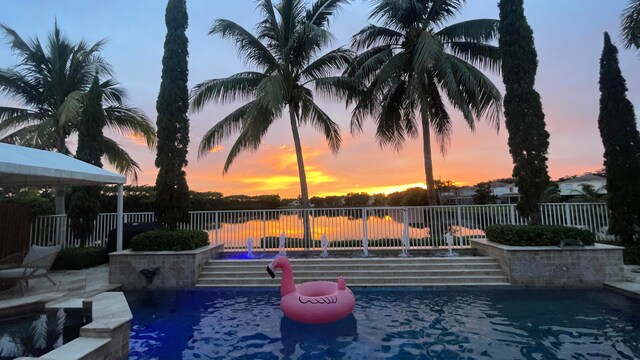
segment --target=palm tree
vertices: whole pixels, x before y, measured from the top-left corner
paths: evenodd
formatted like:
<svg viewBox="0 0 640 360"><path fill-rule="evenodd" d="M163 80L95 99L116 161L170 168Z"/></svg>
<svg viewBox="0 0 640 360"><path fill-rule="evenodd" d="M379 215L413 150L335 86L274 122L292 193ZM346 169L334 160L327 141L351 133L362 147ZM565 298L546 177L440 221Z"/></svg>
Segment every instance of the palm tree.
<svg viewBox="0 0 640 360"><path fill-rule="evenodd" d="M99 54L106 41L102 40L90 45L83 41L74 44L64 37L56 23L44 47L37 37L26 42L15 31L4 24L0 24L0 28L5 34L12 49L20 59L19 64L10 68L0 69L0 91L20 103L20 107L0 106L0 141L70 154L66 141L71 134L77 132L81 110L88 90L94 77L105 78L100 84L103 94L104 112L107 126L123 134L132 134L144 137L149 147L153 146L155 139L155 131L151 122L141 110L124 104L125 92L112 77L113 73L111 67ZM104 137L104 154L108 162L115 166L118 171L136 180L139 166L119 144L110 138ZM57 190L56 199L58 213L64 213L64 188Z"/></svg>
<svg viewBox="0 0 640 360"><path fill-rule="evenodd" d="M316 92L339 98L347 95L354 82L350 79L332 75L346 66L353 56L351 50L340 48L322 53L332 40L332 36L327 29L329 20L349 0L318 0L308 9L304 0L283 0L274 6L270 0L259 0L258 5L264 17L258 24L256 36L231 20L219 19L214 21L209 33L233 40L240 55L258 70L238 73L226 78L208 80L195 86L191 94L191 109L200 112L209 101L227 103L243 100L248 101L214 125L204 136L199 145L200 156L206 155L210 150L234 134L238 136L228 155L222 173L227 173L234 160L244 150L257 150L268 129L287 109L296 153L300 182L302 207L309 208L309 198L300 137L298 127L308 123L323 134L331 150L336 154L342 142L339 127L314 101L313 91L307 86L313 84Z"/></svg>
<svg viewBox="0 0 640 360"><path fill-rule="evenodd" d="M640 50L640 0L630 0L627 8L623 12L621 18L621 31L624 45L627 49L634 47Z"/></svg>
<svg viewBox="0 0 640 360"><path fill-rule="evenodd" d="M498 37L498 21L491 19L469 20L445 26L463 7L465 0L419 0L409 1L387 0L371 0L374 7L368 19L378 21L380 25L370 24L353 36L352 47L360 52L353 66L346 73L366 85L366 90L359 96L352 114L351 132L362 131L364 119L369 116L373 117L377 126L376 137L381 146L390 146L400 151L406 136L413 138L418 137L418 129L422 126L424 162L429 204L437 204L432 161L430 128L439 142L440 151L444 155L450 142L452 126L450 116L445 104L445 97L454 109L460 110L472 131L480 117L485 117L498 130L502 104L501 96L497 88L478 68L484 68L497 72L500 68L500 57L498 48L492 44Z"/></svg>

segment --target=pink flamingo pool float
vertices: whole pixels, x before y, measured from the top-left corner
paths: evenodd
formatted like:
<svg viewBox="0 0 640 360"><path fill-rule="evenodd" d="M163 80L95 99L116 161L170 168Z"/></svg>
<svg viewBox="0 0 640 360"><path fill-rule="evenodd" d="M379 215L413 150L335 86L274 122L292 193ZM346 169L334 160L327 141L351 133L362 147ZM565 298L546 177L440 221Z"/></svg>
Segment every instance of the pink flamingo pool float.
<svg viewBox="0 0 640 360"><path fill-rule="evenodd" d="M314 281L295 285L290 262L286 257L280 256L273 260L267 267L267 271L271 277L275 279L275 270L279 268L282 270L281 287L281 308L285 316L302 323L314 323L318 324L335 322L344 318L351 314L355 305L355 298L352 292L346 285L344 278L340 275L338 282L320 281Z"/></svg>

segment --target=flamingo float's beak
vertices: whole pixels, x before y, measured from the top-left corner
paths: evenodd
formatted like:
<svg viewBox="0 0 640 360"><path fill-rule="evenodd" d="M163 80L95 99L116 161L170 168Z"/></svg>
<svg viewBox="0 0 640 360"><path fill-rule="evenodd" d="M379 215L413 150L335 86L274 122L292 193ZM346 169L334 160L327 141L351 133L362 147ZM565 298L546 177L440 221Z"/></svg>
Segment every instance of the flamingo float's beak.
<svg viewBox="0 0 640 360"><path fill-rule="evenodd" d="M272 264L269 264L266 269L269 275L270 275L272 279L275 278L275 274L274 270L275 270Z"/></svg>

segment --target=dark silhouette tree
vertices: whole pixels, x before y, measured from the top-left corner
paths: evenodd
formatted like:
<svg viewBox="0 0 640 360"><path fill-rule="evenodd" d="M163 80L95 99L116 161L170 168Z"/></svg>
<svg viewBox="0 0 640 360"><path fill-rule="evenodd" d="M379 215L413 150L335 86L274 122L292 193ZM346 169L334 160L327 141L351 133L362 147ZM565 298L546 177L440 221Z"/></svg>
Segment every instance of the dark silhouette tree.
<svg viewBox="0 0 640 360"><path fill-rule="evenodd" d="M521 196L517 206L518 213L532 224L540 224L539 204L550 180L547 169L547 156L549 144L540 97L534 87L538 63L532 31L524 15L523 0L499 0L500 18L500 33L499 44L502 61L502 73L506 91L504 99L505 121L508 132L508 145L514 163L513 174Z"/></svg>
<svg viewBox="0 0 640 360"><path fill-rule="evenodd" d="M104 152L104 140L103 129L106 122L102 105L102 92L97 74L86 96L85 104L82 110L78 127L78 145L76 155L78 159L98 167L102 167L101 158ZM85 187L75 187L72 192L68 213L70 225L75 238L80 240L81 246L85 245L88 238L93 232L95 221L100 212L100 200L101 186L87 186Z"/></svg>
<svg viewBox="0 0 640 360"><path fill-rule="evenodd" d="M640 229L640 187L637 182L640 177L640 138L637 127L633 105L626 97L627 87L619 66L617 55L618 50L611 42L609 35L605 31L604 38L604 46L600 62L600 113L598 119L598 124L604 148L604 162L607 181L607 201L610 212L610 231L620 237L626 245L636 243Z"/></svg>
<svg viewBox="0 0 640 360"><path fill-rule="evenodd" d="M187 158L189 139L189 121L187 114L189 107L189 99L187 83L188 79L188 39L185 33L188 25L188 16L186 6L186 0L168 0L165 17L167 32L165 39L161 84L156 106L158 114L157 119L157 132L158 140L155 164L159 169L156 181L156 195L155 212L157 220L171 230L175 230L179 222L188 221L189 199L189 190L184 169L188 163Z"/></svg>

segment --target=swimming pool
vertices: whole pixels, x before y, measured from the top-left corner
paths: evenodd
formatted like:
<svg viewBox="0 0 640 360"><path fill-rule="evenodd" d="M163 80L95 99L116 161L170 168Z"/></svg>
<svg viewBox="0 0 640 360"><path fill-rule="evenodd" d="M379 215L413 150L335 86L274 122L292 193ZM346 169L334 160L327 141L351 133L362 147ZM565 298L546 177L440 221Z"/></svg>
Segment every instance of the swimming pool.
<svg viewBox="0 0 640 360"><path fill-rule="evenodd" d="M284 318L279 307L279 291L274 289L228 290L209 289L205 290L134 292L125 293L133 314L131 328L130 359L272 359L289 358L322 359L547 359L565 358L586 359L632 359L640 357L640 301L604 290L548 290L455 288L427 289L355 289L356 305L353 316L331 325L301 325Z"/></svg>

